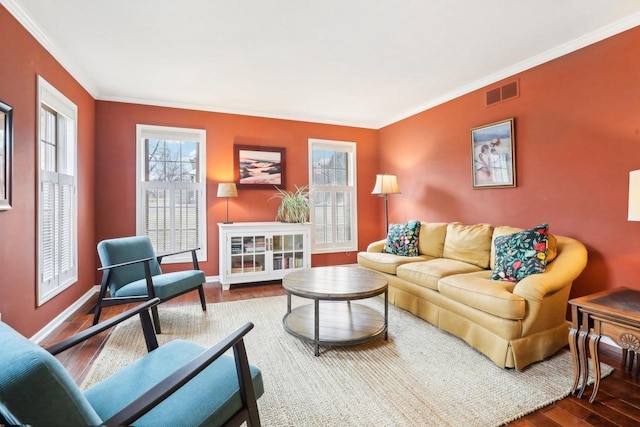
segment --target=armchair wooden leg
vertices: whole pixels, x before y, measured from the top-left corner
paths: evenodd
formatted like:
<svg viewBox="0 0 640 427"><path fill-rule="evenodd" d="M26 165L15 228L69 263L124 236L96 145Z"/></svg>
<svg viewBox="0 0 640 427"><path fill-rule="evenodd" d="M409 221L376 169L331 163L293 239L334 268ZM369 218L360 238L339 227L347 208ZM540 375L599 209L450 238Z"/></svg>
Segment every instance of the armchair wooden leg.
<svg viewBox="0 0 640 427"><path fill-rule="evenodd" d="M93 325L95 325L99 322L99 318L101 313L102 305L103 300L106 296L108 284L111 277L111 269L106 269L103 271L103 275L96 305L94 309L94 314Z"/></svg>
<svg viewBox="0 0 640 427"><path fill-rule="evenodd" d="M93 320L93 325L95 325L99 322L99 318L101 313L101 306L100 301L98 301L93 310L94 317Z"/></svg>
<svg viewBox="0 0 640 427"><path fill-rule="evenodd" d="M205 311L207 310L206 303L206 301L204 291L202 283L198 288L198 292L200 297L201 307L202 305L202 310Z"/></svg>
<svg viewBox="0 0 640 427"><path fill-rule="evenodd" d="M153 323L155 328L156 334L161 334L161 330L159 317L157 305L151 308L151 310L153 319Z"/></svg>
<svg viewBox="0 0 640 427"><path fill-rule="evenodd" d="M261 423L257 405L257 401L250 372L250 369L244 341L241 340L233 346L234 358L236 363L236 367L241 397L243 404L247 411L247 417L246 421L248 427L260 427Z"/></svg>

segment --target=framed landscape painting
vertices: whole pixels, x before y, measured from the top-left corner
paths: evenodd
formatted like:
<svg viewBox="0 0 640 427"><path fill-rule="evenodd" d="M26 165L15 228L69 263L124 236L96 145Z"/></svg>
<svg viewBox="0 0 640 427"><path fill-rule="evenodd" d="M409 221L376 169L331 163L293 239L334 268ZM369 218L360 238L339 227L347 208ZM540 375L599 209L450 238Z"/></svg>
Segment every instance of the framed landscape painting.
<svg viewBox="0 0 640 427"><path fill-rule="evenodd" d="M281 147L271 147L244 145L235 144L234 147L234 169L235 181L239 188L263 188L276 186L284 188L286 184L285 176L285 157L286 149Z"/></svg>
<svg viewBox="0 0 640 427"><path fill-rule="evenodd" d="M471 130L472 168L473 188L493 188L516 187L515 153L514 148L515 141L514 130L514 118L478 127Z"/></svg>
<svg viewBox="0 0 640 427"><path fill-rule="evenodd" d="M13 108L0 101L0 210L6 210L11 209L12 175L12 159L13 137Z"/></svg>

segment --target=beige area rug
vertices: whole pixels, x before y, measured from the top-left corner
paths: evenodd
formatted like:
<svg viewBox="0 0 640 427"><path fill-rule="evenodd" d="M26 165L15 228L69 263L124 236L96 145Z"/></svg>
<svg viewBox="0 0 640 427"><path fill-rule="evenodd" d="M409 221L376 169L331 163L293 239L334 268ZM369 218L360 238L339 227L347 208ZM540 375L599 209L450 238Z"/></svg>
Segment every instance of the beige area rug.
<svg viewBox="0 0 640 427"><path fill-rule="evenodd" d="M563 350L548 360L531 365L522 372L501 369L461 340L440 330L405 311L390 305L388 342L380 339L356 346L322 347L320 357L313 356L313 346L286 333L282 326L282 318L286 310L286 296L280 296L240 301L209 304L207 312L202 312L199 305L172 308L159 306L163 332L159 337L160 344L181 337L209 347L248 320L256 325L245 340L250 362L262 370L266 392L259 400L260 415L264 426L492 426L506 423L567 396L573 381L572 361L568 350ZM82 387L87 387L112 373L113 369L138 358L146 352L137 316L115 328ZM382 309L382 299L360 301ZM603 375L609 374L613 369L603 365ZM308 302L294 297L294 305Z"/></svg>

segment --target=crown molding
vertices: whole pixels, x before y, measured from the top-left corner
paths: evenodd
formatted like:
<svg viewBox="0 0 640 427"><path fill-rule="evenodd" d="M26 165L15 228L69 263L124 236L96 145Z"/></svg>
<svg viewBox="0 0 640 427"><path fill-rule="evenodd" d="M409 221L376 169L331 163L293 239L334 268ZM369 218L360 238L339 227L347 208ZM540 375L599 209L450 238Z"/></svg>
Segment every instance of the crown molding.
<svg viewBox="0 0 640 427"><path fill-rule="evenodd" d="M46 32L39 27L21 6L17 4L15 0L0 0L0 2L14 17L60 64L95 100L98 97L99 93L94 84L74 62L68 58L60 48L53 41Z"/></svg>
<svg viewBox="0 0 640 427"><path fill-rule="evenodd" d="M518 63L463 86L440 97L432 99L400 114L394 116L383 122L379 123L378 129L385 127L424 111L435 107L449 101L502 80L573 52L640 25L640 13L636 13L592 32Z"/></svg>
<svg viewBox="0 0 640 427"><path fill-rule="evenodd" d="M273 113L224 107L154 100L101 95L94 84L84 73L53 41L14 0L0 0L1 3L27 30L78 82L94 99L98 100L129 103L232 114L335 125L371 129L380 129L407 118L479 89L580 49L640 25L640 13L634 14L559 46L470 83L450 92L392 116L385 120L377 121L342 120L333 118L312 117Z"/></svg>
<svg viewBox="0 0 640 427"><path fill-rule="evenodd" d="M375 130L378 126L377 122L352 120L352 121L333 118L314 117L282 113L266 112L254 110L188 103L141 98L112 96L98 96L97 100L101 101L116 102L171 108L191 110L257 117L275 119L341 126L371 129Z"/></svg>

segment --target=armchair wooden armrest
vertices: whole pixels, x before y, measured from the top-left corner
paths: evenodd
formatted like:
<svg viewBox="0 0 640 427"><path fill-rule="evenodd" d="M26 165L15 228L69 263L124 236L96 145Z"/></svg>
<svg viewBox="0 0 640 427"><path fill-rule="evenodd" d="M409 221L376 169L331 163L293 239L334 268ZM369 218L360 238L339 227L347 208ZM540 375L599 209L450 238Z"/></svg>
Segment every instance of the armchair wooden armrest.
<svg viewBox="0 0 640 427"><path fill-rule="evenodd" d="M194 266L194 270L199 270L199 268L197 258L196 251L200 249L200 247L196 248L195 248L184 250L169 253L157 254L156 258L158 263L160 264L161 263L163 258L184 253L191 252L193 265Z"/></svg>
<svg viewBox="0 0 640 427"><path fill-rule="evenodd" d="M150 258L145 258L116 264L104 266L98 268L98 271L102 271L127 266L144 262L148 262L154 259L153 257L148 257Z"/></svg>
<svg viewBox="0 0 640 427"><path fill-rule="evenodd" d="M56 355L102 332L115 326L123 321L128 319L136 315L140 315L143 331L148 351L151 351L159 346L154 331L149 312L150 308L160 303L160 298L155 298L145 302L110 319L95 325L56 344L45 348L49 353Z"/></svg>

